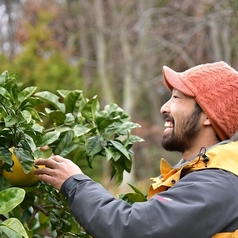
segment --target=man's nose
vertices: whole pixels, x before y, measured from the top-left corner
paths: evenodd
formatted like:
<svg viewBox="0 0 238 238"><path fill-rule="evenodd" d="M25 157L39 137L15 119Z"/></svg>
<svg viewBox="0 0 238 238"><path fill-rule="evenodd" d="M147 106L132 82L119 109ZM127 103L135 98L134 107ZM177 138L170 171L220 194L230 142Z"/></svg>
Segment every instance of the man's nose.
<svg viewBox="0 0 238 238"><path fill-rule="evenodd" d="M169 101L168 101L164 104L163 104L160 110L161 115L162 114L166 114L170 113Z"/></svg>

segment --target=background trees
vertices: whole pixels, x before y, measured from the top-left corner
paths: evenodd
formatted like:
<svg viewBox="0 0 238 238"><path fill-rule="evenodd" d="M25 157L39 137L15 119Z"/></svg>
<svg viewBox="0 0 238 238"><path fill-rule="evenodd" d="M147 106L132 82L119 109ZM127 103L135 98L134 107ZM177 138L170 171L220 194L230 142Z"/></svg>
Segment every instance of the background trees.
<svg viewBox="0 0 238 238"><path fill-rule="evenodd" d="M178 71L182 71L197 64L224 60L238 70L238 53L236 49L238 42L238 22L236 1L230 0L202 0L198 1L184 0L47 0L2 0L0 6L0 71L8 70L19 73L20 77L19 81L22 87L36 86L39 91L46 90L54 92L58 89L69 90L79 89L83 91L85 97L91 98L96 94L102 108L109 103L116 103L130 116L133 122L139 123L142 127L132 131L146 141L133 145L134 159L132 172L124 175L124 182L120 188L115 191L114 182L110 182L110 171L108 164L102 160L93 162L94 170L89 169L86 161L78 161L83 170L92 177L102 183L114 193L121 192L131 189L125 183L130 182L146 193L150 182L149 177L159 174L159 158L164 157L173 164L179 159L179 155L169 153L163 150L160 145L161 136L163 132L163 125L160 108L170 95L163 83L161 71L163 65L167 65ZM78 237L88 237L72 220L68 219L70 215L64 205L65 201L47 184L43 184L41 188L30 188L20 196L15 191L9 190L7 202L11 200L10 205L16 206L1 211L1 215L9 211L12 217L18 218L23 224L27 222L31 224L28 231L34 237L43 237L38 234L55 235L56 229L58 236L70 227L74 234L78 234L78 228L82 233ZM39 209L34 202L35 195L47 201L56 208L50 215L44 210L38 216L34 216ZM7 218L3 217L4 225L9 226ZM47 197L42 196L42 191L46 191ZM18 224L14 219L14 228ZM138 195L144 200L143 194Z"/></svg>
<svg viewBox="0 0 238 238"><path fill-rule="evenodd" d="M36 86L41 90L45 88L53 90L58 89L82 89L87 98L97 94L102 105L114 102L123 108L132 117L133 121L140 123L143 127L135 131L146 141L134 147L134 171L126 181L133 181L135 176L139 181L157 174L160 157L165 157L173 163L175 157L161 149L160 141L163 124L159 110L161 106L167 99L169 95L163 84L161 69L163 65L167 65L178 71L182 71L197 64L222 60L224 60L238 70L237 45L238 40L237 29L237 7L234 1L220 0L204 0L193 2L189 0L182 1L172 0L133 0L129 1L121 0L67 0L55 1L39 0L17 0L9 1L5 0L1 3L0 46L1 58L0 71L7 69L20 73L23 84ZM148 185L149 180L145 180Z"/></svg>

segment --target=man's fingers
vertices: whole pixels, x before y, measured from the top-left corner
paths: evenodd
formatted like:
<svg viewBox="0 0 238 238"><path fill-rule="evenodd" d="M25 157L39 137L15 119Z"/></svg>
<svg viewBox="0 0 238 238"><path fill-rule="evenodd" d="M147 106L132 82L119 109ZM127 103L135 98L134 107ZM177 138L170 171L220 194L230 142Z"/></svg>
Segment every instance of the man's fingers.
<svg viewBox="0 0 238 238"><path fill-rule="evenodd" d="M38 165L46 165L47 162L48 164L47 160L49 159L44 159L40 158L36 160L35 159L35 164Z"/></svg>
<svg viewBox="0 0 238 238"><path fill-rule="evenodd" d="M40 148L41 151L42 149L42 151L50 149L51 148L47 145Z"/></svg>
<svg viewBox="0 0 238 238"><path fill-rule="evenodd" d="M56 189L60 190L62 183L59 183L54 177L47 174L39 174L38 177L39 180L50 184L56 188Z"/></svg>
<svg viewBox="0 0 238 238"><path fill-rule="evenodd" d="M45 168L39 168L35 170L34 169L34 173L37 175L40 175L45 174L49 176L53 176L55 173L56 172L52 169L48 167L43 167Z"/></svg>
<svg viewBox="0 0 238 238"><path fill-rule="evenodd" d="M54 155L50 157L51 159L57 162L61 162L65 160L65 159L58 155Z"/></svg>
<svg viewBox="0 0 238 238"><path fill-rule="evenodd" d="M36 160L35 163L37 165L43 165L50 168L54 168L55 166L56 161L51 158L53 157L51 157L47 159L43 159L41 158Z"/></svg>
<svg viewBox="0 0 238 238"><path fill-rule="evenodd" d="M54 166L56 163L57 162L59 163L64 161L64 160L61 156L53 155L50 158L46 159L40 158L35 161L35 164L38 165L44 165L48 167L54 167Z"/></svg>
<svg viewBox="0 0 238 238"><path fill-rule="evenodd" d="M50 158L46 159L40 158L34 162L38 166L40 166L34 172L38 177L40 181L43 181L52 185L59 190L64 181L65 181L71 176L77 174L82 174L82 172L80 168L70 160L57 155L52 155Z"/></svg>

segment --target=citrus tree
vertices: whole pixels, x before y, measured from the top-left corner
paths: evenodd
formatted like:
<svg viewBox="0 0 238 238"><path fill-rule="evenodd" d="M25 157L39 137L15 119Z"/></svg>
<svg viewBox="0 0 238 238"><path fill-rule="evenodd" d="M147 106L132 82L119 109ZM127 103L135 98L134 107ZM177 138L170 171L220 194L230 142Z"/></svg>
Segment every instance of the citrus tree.
<svg viewBox="0 0 238 238"><path fill-rule="evenodd" d="M47 158L53 153L64 157L68 155L75 162L86 159L90 168L94 159L98 157L106 158L111 166L111 177L115 177L117 186L123 181L123 171L130 172L132 163L132 145L143 140L131 134L131 130L139 126L139 124L131 122L129 116L119 107L115 104L110 104L101 109L96 95L90 99L85 98L81 90L59 90L55 93L47 91L37 92L36 87L21 88L17 74L4 71L0 77L0 162L1 168L0 185L0 231L1 237L42 237L46 236L61 237L89 237L80 225L75 222L68 209L67 202L61 193L48 184L38 181L33 172L35 168L34 162L35 158ZM120 196L129 202L137 200L143 201L147 198L137 189L131 186L135 193Z"/></svg>

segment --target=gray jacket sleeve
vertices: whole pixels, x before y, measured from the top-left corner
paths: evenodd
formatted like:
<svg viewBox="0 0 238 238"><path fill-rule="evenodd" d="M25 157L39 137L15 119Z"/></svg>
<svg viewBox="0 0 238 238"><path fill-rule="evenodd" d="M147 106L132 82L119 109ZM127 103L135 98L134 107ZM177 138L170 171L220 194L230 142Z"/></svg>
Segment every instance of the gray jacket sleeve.
<svg viewBox="0 0 238 238"><path fill-rule="evenodd" d="M69 178L62 186L61 191L68 199L71 212L76 219L92 237L97 238L148 238L211 238L213 235L222 230L230 229L228 224L238 228L238 218L237 214L238 200L238 178L233 174L217 169L208 169L190 173L178 181L175 186L164 192L157 194L147 201L135 203L131 205L121 200L116 199L106 190L99 184L93 181L85 175L76 175Z"/></svg>

